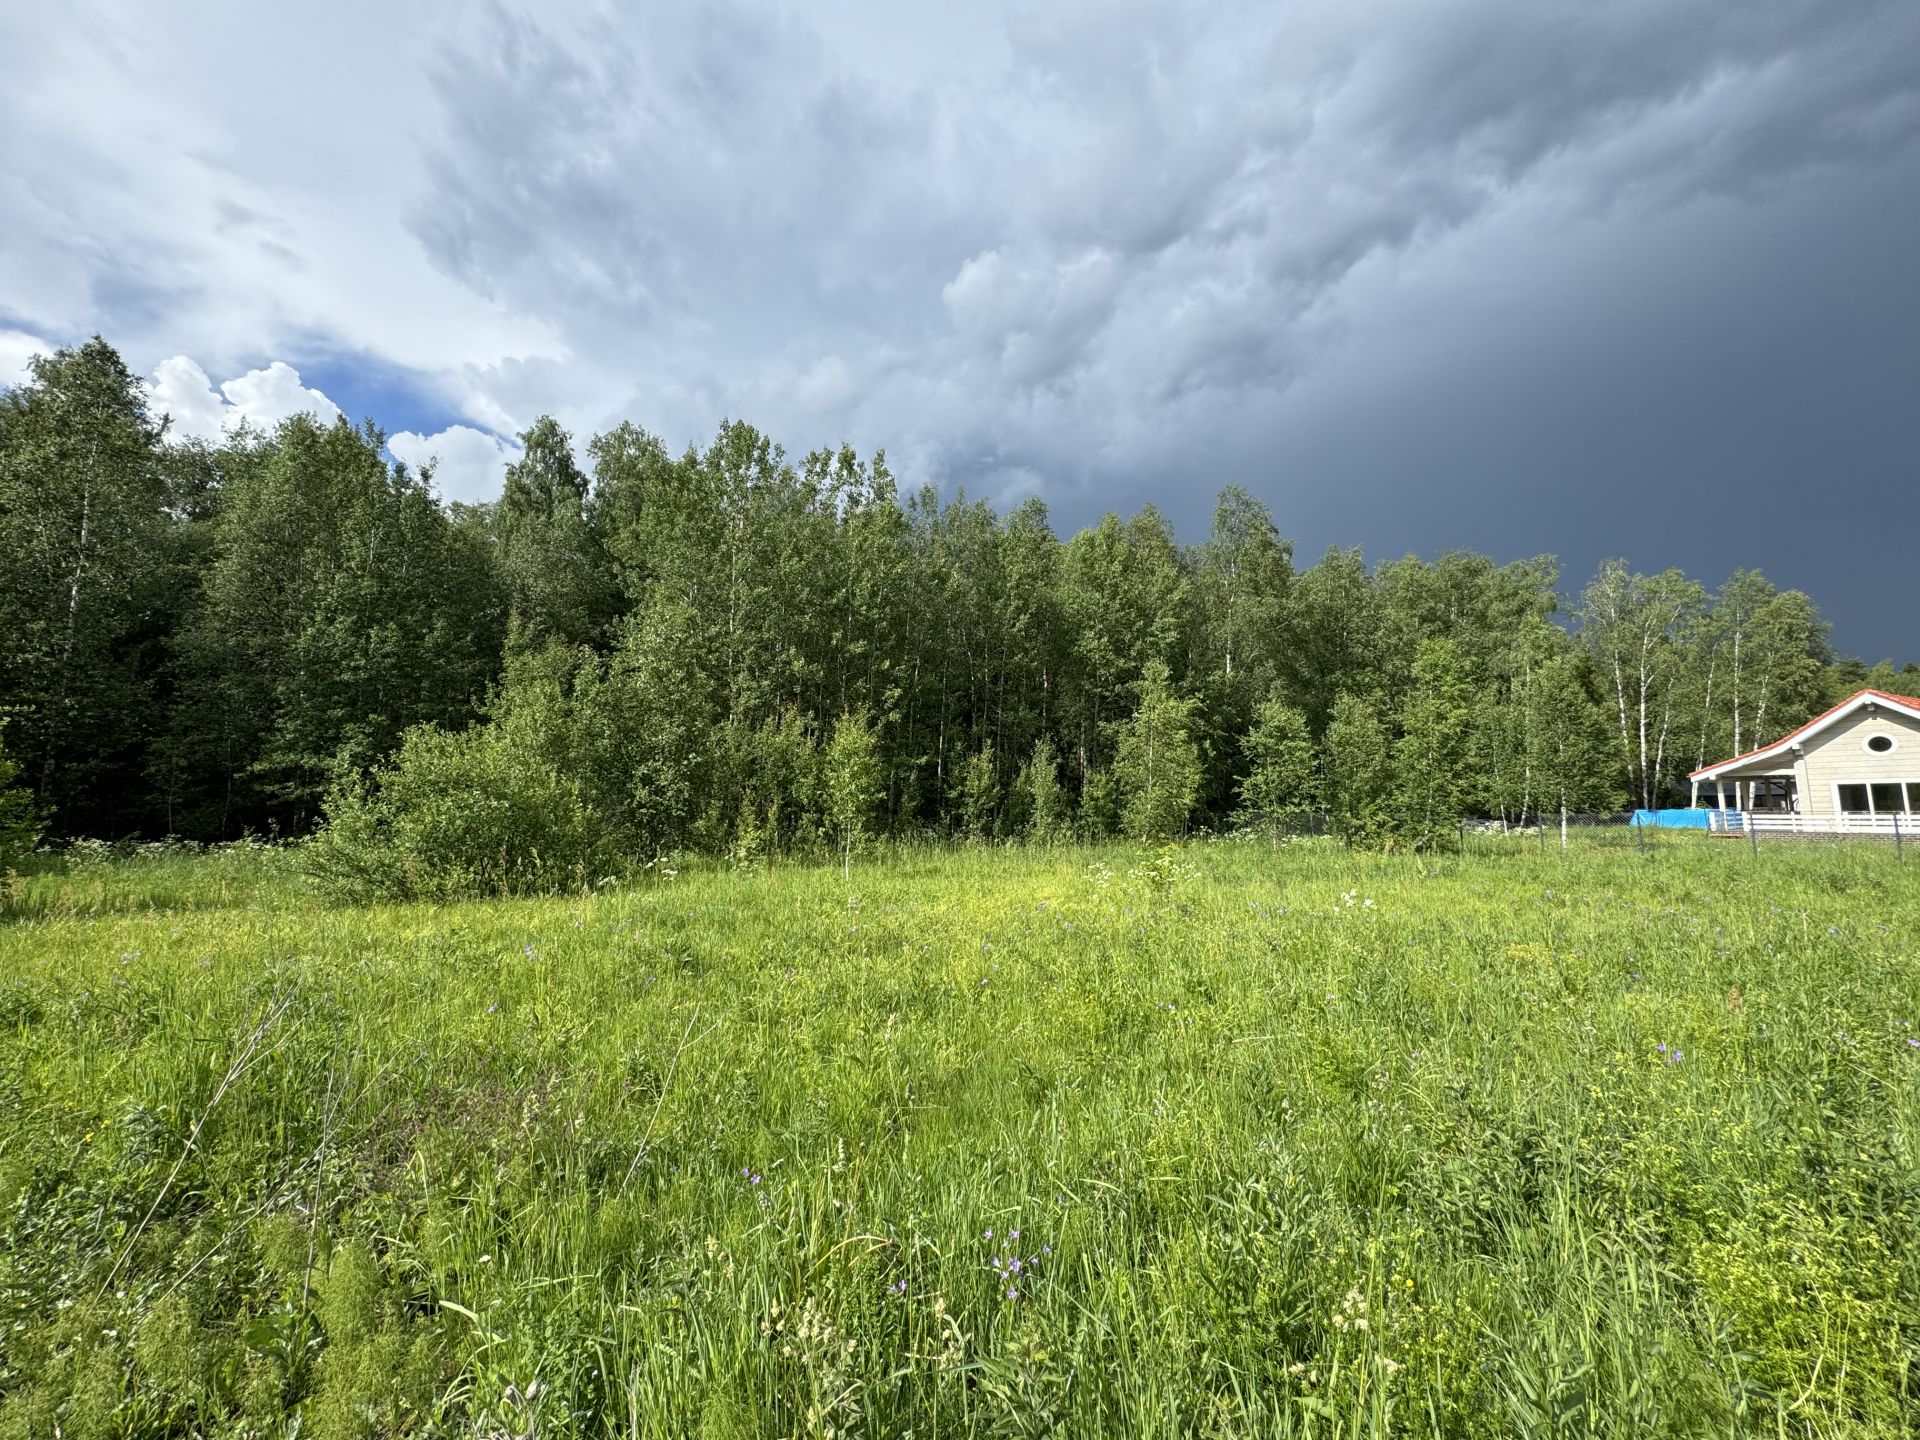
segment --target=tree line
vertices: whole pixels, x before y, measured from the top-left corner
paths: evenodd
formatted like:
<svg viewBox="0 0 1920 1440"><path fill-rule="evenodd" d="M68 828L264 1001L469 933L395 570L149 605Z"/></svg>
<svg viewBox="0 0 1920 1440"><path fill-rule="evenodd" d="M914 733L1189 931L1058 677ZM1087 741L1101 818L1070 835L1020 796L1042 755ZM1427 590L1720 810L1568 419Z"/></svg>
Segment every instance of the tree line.
<svg viewBox="0 0 1920 1440"><path fill-rule="evenodd" d="M387 460L378 428L300 418L213 444L175 439L113 347L98 339L36 360L27 381L0 395L0 759L23 806L55 837L305 835L330 815L378 831L425 823L445 788L501 797L491 823L505 835L558 824L549 855L589 841L640 859L687 847L733 854L855 844L860 835L1166 835L1322 813L1354 841L1428 845L1468 814L1514 820L1672 797L1687 769L1771 739L1861 684L1920 689L1920 673L1838 657L1809 597L1742 570L1713 592L1675 570L1644 576L1613 560L1567 601L1550 556L1500 564L1474 553L1368 562L1340 547L1304 567L1257 498L1228 486L1204 541L1184 546L1152 506L1059 537L1037 498L1010 509L898 485L883 456L825 447L796 459L742 421L679 455L631 423L576 445L550 417L528 428L497 503L444 503L426 472Z"/></svg>

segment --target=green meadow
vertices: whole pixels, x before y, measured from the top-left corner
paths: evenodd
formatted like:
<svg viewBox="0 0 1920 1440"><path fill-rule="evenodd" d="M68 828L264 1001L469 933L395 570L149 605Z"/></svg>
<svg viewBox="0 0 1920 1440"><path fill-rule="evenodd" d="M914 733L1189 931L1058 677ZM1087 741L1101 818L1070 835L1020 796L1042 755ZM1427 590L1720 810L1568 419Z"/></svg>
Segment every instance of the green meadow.
<svg viewBox="0 0 1920 1440"><path fill-rule="evenodd" d="M1912 1436L1920 1410L1920 863L1877 844L1746 847L1671 835L1654 848L1483 840L1440 859L1219 841L1168 849L906 849L832 866L657 869L635 883L575 897L351 910L322 903L283 849L109 857L8 880L0 929L0 1436L496 1436Z"/></svg>

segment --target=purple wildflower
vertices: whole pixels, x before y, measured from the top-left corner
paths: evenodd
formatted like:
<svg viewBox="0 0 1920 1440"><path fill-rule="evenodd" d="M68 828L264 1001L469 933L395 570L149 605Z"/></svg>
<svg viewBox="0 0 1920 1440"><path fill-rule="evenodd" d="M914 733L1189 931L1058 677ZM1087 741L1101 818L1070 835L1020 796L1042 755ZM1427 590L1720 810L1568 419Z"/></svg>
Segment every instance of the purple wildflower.
<svg viewBox="0 0 1920 1440"><path fill-rule="evenodd" d="M1017 1288L1013 1287L1009 1287L1006 1292L1006 1298L1009 1300L1014 1300L1018 1298L1019 1292Z"/></svg>

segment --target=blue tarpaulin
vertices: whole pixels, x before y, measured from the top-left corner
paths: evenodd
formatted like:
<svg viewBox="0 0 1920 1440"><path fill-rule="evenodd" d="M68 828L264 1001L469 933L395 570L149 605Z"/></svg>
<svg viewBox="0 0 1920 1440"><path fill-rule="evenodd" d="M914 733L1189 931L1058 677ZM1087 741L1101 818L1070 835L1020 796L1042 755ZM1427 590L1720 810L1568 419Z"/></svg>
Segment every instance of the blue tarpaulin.
<svg viewBox="0 0 1920 1440"><path fill-rule="evenodd" d="M1705 809L1679 808L1681 809L1635 810L1630 823L1635 826L1650 826L1664 828L1708 829L1711 812Z"/></svg>

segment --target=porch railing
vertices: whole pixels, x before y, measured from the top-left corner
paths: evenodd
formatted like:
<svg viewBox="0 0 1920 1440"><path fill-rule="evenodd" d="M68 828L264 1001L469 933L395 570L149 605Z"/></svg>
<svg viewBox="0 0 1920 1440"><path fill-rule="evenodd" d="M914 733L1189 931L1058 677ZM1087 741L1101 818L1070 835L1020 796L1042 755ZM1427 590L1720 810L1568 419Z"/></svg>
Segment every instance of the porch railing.
<svg viewBox="0 0 1920 1440"><path fill-rule="evenodd" d="M1913 816L1844 814L1829 816L1812 816L1796 814L1769 814L1735 811L1715 811L1709 829L1741 833L1750 828L1757 835L1777 833L1834 834L1849 834L1915 838L1920 827Z"/></svg>

